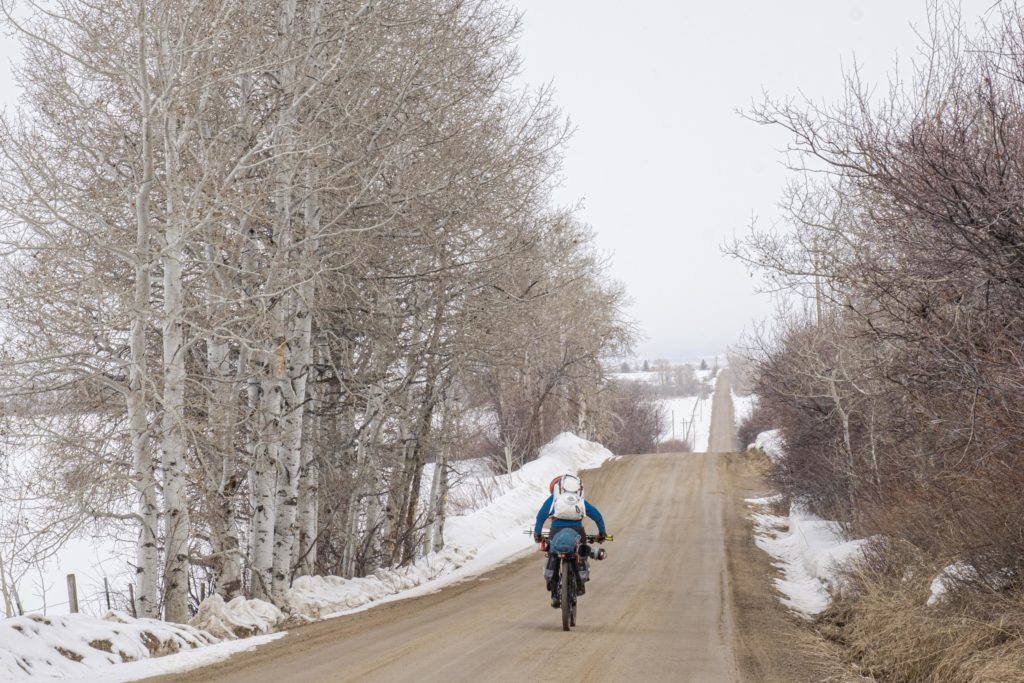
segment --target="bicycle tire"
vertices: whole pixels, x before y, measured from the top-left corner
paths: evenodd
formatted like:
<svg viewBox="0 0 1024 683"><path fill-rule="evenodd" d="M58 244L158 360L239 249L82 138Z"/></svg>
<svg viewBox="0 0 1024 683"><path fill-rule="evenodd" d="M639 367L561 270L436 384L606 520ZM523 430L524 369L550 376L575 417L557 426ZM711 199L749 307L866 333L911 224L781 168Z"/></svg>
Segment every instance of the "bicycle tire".
<svg viewBox="0 0 1024 683"><path fill-rule="evenodd" d="M574 591L571 590L572 573L571 561L567 558L562 560L560 571L560 595L562 615L562 623L564 631L569 631L572 620L572 599Z"/></svg>

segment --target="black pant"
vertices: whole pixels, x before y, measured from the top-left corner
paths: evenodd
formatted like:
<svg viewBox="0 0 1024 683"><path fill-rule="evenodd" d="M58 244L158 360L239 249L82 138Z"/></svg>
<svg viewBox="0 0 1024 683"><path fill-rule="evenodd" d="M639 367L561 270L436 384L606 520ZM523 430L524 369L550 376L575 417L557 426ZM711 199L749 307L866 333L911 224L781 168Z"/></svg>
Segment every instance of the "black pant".
<svg viewBox="0 0 1024 683"><path fill-rule="evenodd" d="M579 554L580 570L588 572L589 568L590 547L586 542L586 533L582 523L578 525L567 525L550 528L549 539L549 544L556 534L560 532L564 529L570 529L574 531L579 535L581 542L579 549ZM553 576L547 584L548 589L554 591L554 585L557 584L558 564L558 559L557 555L549 553L546 559L545 570L553 569Z"/></svg>

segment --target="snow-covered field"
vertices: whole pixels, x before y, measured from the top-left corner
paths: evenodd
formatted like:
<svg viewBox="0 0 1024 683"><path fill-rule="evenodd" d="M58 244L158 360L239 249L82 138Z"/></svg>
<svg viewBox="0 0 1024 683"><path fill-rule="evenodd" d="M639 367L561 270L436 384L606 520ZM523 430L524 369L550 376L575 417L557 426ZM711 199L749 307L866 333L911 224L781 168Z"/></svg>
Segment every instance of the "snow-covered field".
<svg viewBox="0 0 1024 683"><path fill-rule="evenodd" d="M705 383L707 396L702 398L697 395L657 399L664 412L663 431L658 441L687 440L694 452L707 452L710 429L712 398L717 377L715 370L709 369L698 369L693 372L699 382ZM636 371L628 373L611 373L612 379L623 381L642 382L657 386L663 381L662 374L656 371Z"/></svg>
<svg viewBox="0 0 1024 683"><path fill-rule="evenodd" d="M656 383L658 380L659 373L652 371L637 371L626 373L612 373L608 376L615 381L629 381L651 383Z"/></svg>
<svg viewBox="0 0 1024 683"><path fill-rule="evenodd" d="M693 452L705 452L708 447L712 401L711 397L703 398L695 396L678 398L664 399L659 400L664 410L664 427L660 441L667 441L673 439L686 439L690 444Z"/></svg>
<svg viewBox="0 0 1024 683"><path fill-rule="evenodd" d="M531 527L539 505L548 495L548 482L559 474L597 467L613 456L604 446L563 433L542 449L539 458L510 475L465 477L460 485L494 493L480 508L449 518L445 528L446 548L401 569L381 571L364 578L308 577L297 579L287 598L288 615L265 602L238 598L226 604L218 597L207 598L190 627L179 627L152 620L134 619L122 612L112 612L101 618L85 614L17 617L0 621L0 680L42 679L124 681L205 665L283 634L275 633L232 641L223 639L273 630L294 621L340 616L388 602L433 592L444 586L475 576L532 548L532 538L522 531Z"/></svg>
<svg viewBox="0 0 1024 683"><path fill-rule="evenodd" d="M690 444L693 452L707 452L710 430L712 402L717 375L712 376L712 370L698 370L694 373L700 381L707 383L709 388L706 397L693 396L658 399L664 410L664 425L661 437L662 442L677 439L686 439Z"/></svg>

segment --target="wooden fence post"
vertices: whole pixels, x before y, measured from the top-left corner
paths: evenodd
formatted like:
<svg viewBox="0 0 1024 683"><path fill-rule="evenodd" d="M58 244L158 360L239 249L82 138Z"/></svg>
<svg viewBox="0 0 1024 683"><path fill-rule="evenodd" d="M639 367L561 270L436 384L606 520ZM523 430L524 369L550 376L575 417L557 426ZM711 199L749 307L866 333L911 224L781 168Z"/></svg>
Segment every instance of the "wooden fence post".
<svg viewBox="0 0 1024 683"><path fill-rule="evenodd" d="M134 586L133 582L128 584L129 590L131 609L131 611L133 618L137 618L137 612L135 598Z"/></svg>
<svg viewBox="0 0 1024 683"><path fill-rule="evenodd" d="M73 573L67 575L67 583L70 613L79 613L79 608L75 576Z"/></svg>

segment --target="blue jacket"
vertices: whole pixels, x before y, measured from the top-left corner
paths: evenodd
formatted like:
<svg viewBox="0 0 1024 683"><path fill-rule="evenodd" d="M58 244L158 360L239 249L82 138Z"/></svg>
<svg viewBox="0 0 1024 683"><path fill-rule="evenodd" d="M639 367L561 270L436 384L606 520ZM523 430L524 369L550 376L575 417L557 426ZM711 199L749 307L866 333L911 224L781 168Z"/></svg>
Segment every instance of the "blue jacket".
<svg viewBox="0 0 1024 683"><path fill-rule="evenodd" d="M553 494L545 500L537 514L534 530L535 535L541 533L542 528L545 521L550 516L550 512L553 501ZM585 507L585 516L591 519L597 524L599 533L605 533L606 531L604 520L599 510L588 501L584 499ZM551 523L551 528L556 529L568 526L582 526L584 521L553 519Z"/></svg>

